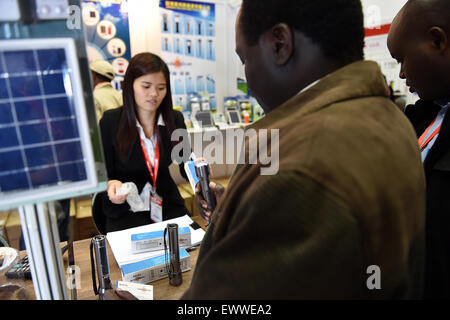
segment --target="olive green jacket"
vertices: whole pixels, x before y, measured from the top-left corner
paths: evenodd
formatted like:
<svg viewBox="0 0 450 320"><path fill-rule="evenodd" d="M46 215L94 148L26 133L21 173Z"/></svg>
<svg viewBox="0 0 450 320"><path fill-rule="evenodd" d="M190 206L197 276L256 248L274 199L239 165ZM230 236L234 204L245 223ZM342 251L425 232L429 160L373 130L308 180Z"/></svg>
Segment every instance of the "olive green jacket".
<svg viewBox="0 0 450 320"><path fill-rule="evenodd" d="M111 83L105 82L96 86L94 90L94 99L96 108L97 120L98 122L102 118L103 114L106 110L117 108L123 105L123 99L121 94L112 87Z"/></svg>
<svg viewBox="0 0 450 320"><path fill-rule="evenodd" d="M251 127L256 130L265 129L279 129L279 172L274 175L261 175L261 164L247 164L238 166L225 193L217 206L212 222L203 240L191 285L182 298L189 299L396 299L421 298L423 282L425 195L425 179L415 133L410 123L397 106L388 99L388 91L378 65L369 61L361 61L346 66L327 76L314 86L292 98Z"/></svg>

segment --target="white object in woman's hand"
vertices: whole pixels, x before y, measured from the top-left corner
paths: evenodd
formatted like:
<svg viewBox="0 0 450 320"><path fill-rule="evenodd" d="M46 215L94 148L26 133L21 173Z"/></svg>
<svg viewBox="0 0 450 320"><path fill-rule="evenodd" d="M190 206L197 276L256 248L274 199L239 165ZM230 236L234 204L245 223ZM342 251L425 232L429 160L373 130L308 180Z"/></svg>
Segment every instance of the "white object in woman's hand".
<svg viewBox="0 0 450 320"><path fill-rule="evenodd" d="M117 180L111 180L109 181L108 182L108 186L107 191L109 200L113 203L116 204L121 204L125 203L126 200L128 195L127 194L123 194L123 195L118 194L120 189L122 185L122 182Z"/></svg>

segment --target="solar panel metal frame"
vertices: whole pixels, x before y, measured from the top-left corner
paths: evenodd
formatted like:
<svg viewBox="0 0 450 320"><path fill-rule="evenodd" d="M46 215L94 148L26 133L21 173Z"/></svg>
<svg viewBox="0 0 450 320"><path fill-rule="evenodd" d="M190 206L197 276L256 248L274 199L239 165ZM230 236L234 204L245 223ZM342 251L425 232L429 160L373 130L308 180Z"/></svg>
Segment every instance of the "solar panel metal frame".
<svg viewBox="0 0 450 320"><path fill-rule="evenodd" d="M95 163L90 136L85 102L83 93L77 53L75 43L72 38L42 38L38 39L0 40L0 53L11 51L32 51L52 49L64 49L72 87L69 93L66 87L66 95L73 100L76 123L80 140L86 174L86 179L79 181L53 185L25 190L2 192L0 190L0 209L17 207L19 206L53 200L66 198L74 193L83 194L83 190L97 187L98 182L95 167ZM10 96L9 99L14 101L14 98Z"/></svg>

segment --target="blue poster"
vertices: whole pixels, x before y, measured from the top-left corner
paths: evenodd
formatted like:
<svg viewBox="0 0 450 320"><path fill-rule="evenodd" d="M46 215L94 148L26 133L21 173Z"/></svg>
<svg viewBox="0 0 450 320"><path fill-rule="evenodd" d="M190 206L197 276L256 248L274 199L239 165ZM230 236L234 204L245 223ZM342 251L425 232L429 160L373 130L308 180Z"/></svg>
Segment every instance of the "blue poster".
<svg viewBox="0 0 450 320"><path fill-rule="evenodd" d="M161 16L161 31L163 35L161 39L162 50L166 52L170 52L187 56L195 57L212 61L215 61L215 5L210 3L206 3L190 1L172 1L160 0ZM172 43L169 42L171 37Z"/></svg>
<svg viewBox="0 0 450 320"><path fill-rule="evenodd" d="M209 96L212 110L216 108L215 102L216 88L215 82L217 66L216 61L216 11L215 4L195 1L174 1L160 0L161 44L162 56L167 63L171 72L172 93L174 97L174 104L180 106L186 111L189 96L197 94Z"/></svg>
<svg viewBox="0 0 450 320"><path fill-rule="evenodd" d="M108 61L113 65L116 75L112 83L116 90L120 91L129 60L131 60L129 26L128 19L127 0L82 0L82 14L83 22L86 32L88 58L90 62L101 59Z"/></svg>

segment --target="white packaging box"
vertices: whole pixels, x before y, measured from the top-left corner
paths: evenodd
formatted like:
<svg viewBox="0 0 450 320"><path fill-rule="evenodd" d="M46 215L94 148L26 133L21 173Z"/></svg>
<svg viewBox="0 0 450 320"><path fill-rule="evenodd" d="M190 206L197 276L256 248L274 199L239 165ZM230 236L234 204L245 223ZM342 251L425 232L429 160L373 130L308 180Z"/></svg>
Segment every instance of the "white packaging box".
<svg viewBox="0 0 450 320"><path fill-rule="evenodd" d="M166 268L166 256L163 254L158 256L147 259L137 262L126 264L121 266L122 276L123 281L126 281L134 283L141 283L145 284L159 280L168 276ZM181 271L183 272L191 270L191 261L190 256L185 249L180 249L180 263ZM169 262L170 257L168 253L167 258L167 262Z"/></svg>
<svg viewBox="0 0 450 320"><path fill-rule="evenodd" d="M150 251L157 251L164 250L164 229L159 231L149 232L145 233L133 234L131 236L131 247L133 253L140 253ZM178 229L179 245L180 248L187 248L191 246L191 235L189 227L183 227ZM166 241L167 245L168 247L168 241Z"/></svg>

